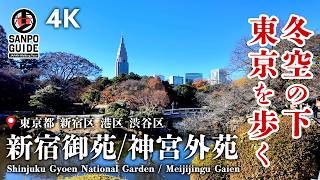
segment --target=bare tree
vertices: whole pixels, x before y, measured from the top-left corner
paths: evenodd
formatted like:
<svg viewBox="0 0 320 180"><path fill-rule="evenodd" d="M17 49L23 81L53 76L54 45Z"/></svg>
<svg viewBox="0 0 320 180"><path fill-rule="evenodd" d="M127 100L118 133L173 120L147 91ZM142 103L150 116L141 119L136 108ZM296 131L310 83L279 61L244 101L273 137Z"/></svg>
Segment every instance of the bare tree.
<svg viewBox="0 0 320 180"><path fill-rule="evenodd" d="M214 90L213 92L209 93L201 93L197 95L198 101L200 101L202 105L207 107L210 111L205 113L201 116L196 116L185 120L177 124L177 128L182 130L194 132L195 131L206 132L212 135L217 134L223 132L228 132L233 131L241 124L246 120L245 117L252 112L257 105L256 104L254 95L252 91L253 81L246 80L241 86L236 86L233 84L225 85L221 85Z"/></svg>
<svg viewBox="0 0 320 180"><path fill-rule="evenodd" d="M58 79L63 82L66 82L71 79L77 77L93 77L97 75L101 72L101 68L87 59L80 56L74 55L69 53L61 52L52 52L48 53L45 53L40 57L42 74L43 77L49 79Z"/></svg>
<svg viewBox="0 0 320 180"><path fill-rule="evenodd" d="M156 112L160 109L164 108L165 107L169 104L169 98L166 91L164 89L162 90L158 90L147 88L140 93L138 93L136 94L137 98L138 103L139 101L140 106L139 108L144 111L147 112Z"/></svg>
<svg viewBox="0 0 320 180"><path fill-rule="evenodd" d="M276 62L276 68L279 73L279 77L275 79L269 78L266 79L265 82L267 86L275 91L275 95L272 99L272 105L271 107L279 112L287 106L289 105L285 98L285 91L287 87L294 83L301 83L308 86L310 91L311 97L317 97L320 89L318 85L319 81L320 65L319 63L320 59L319 53L320 49L320 35L315 35L306 41L306 45L301 49L310 51L314 54L313 63L311 70L315 77L311 80L283 80L280 76L283 72L281 66L283 63L281 60L281 55L286 51L292 51L292 49L296 47L294 44L286 40L282 40L275 46L267 46L266 48L272 50L276 50L280 55ZM252 68L252 60L248 56L248 52L258 52L260 47L256 45L254 46L249 46L245 43L250 39L247 37L243 37L237 45L231 56L230 61L230 68L232 72L240 72L244 73L244 76L250 72ZM280 30L281 26L279 26L277 32L281 32ZM257 79L253 79L253 81L257 82ZM253 83L252 85L254 86L258 85Z"/></svg>
<svg viewBox="0 0 320 180"><path fill-rule="evenodd" d="M244 37L240 39L240 40L236 45L234 50L232 51L229 64L229 71L232 73L238 72L246 74L251 71L251 60L248 56L248 53L251 52L258 52L259 48L260 47L256 45L254 46L249 46L246 44L247 42L250 38L248 37Z"/></svg>

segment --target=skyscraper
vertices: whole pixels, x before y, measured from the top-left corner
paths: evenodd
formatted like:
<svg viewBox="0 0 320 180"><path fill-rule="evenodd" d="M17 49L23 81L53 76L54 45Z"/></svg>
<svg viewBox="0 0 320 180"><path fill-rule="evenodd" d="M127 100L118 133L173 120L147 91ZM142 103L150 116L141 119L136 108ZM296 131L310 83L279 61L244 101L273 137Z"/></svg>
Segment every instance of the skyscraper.
<svg viewBox="0 0 320 180"><path fill-rule="evenodd" d="M228 83L227 75L227 71L223 69L215 69L211 70L211 78L210 76L209 82L211 85L220 84L224 84Z"/></svg>
<svg viewBox="0 0 320 180"><path fill-rule="evenodd" d="M186 85L188 83L192 83L198 80L204 79L203 78L203 77L202 73L186 73L185 76L185 81Z"/></svg>
<svg viewBox="0 0 320 180"><path fill-rule="evenodd" d="M171 84L175 86L182 85L183 83L184 78L180 76L169 76L169 84Z"/></svg>
<svg viewBox="0 0 320 180"><path fill-rule="evenodd" d="M121 36L121 40L119 48L117 53L117 57L115 65L115 76L120 76L122 74L128 74L129 72L129 65L127 56L127 52L125 47L124 40L123 36Z"/></svg>

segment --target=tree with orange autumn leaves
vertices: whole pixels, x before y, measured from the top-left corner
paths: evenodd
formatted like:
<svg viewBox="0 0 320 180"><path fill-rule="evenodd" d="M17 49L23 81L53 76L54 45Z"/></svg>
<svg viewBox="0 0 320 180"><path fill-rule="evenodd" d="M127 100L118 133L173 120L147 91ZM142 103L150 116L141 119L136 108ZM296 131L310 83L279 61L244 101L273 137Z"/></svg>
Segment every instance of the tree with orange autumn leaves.
<svg viewBox="0 0 320 180"><path fill-rule="evenodd" d="M159 110L165 107L169 104L169 98L164 86L161 81L159 77L152 78L144 78L140 80L134 80L130 79L119 83L120 84L113 85L106 88L101 92L101 100L100 98L101 103L109 104L110 103L120 101L124 102L128 105L130 109L137 110L152 112Z"/></svg>
<svg viewBox="0 0 320 180"><path fill-rule="evenodd" d="M205 80L199 79L201 80L196 80L196 81L192 83L192 86L196 88L198 90L202 88L203 88L203 87L208 85L208 81L206 80Z"/></svg>

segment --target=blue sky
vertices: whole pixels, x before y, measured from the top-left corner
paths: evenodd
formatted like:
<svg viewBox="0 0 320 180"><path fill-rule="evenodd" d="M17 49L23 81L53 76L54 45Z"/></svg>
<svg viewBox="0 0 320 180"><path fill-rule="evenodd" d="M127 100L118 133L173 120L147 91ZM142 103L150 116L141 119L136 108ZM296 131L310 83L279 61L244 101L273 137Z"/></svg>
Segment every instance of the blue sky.
<svg viewBox="0 0 320 180"><path fill-rule="evenodd" d="M247 18L256 17L260 14L275 15L282 21L286 22L290 15L294 13L305 17L308 21L307 27L318 32L320 28L320 0L311 0L305 1L299 0L206 0L115 0L95 1L81 0L73 1L51 0L29 0L24 1L16 0L0 0L0 23L6 30L7 34L14 33L10 23L11 15L16 9L25 7L35 11L38 21L36 29L32 33L40 34L40 52L64 51L83 56L94 62L103 69L102 76L114 77L114 65L121 34L123 33L128 54L128 59L130 66L130 71L143 75L161 74L166 76L173 75L183 75L187 72L202 72L205 78L209 77L210 70L227 66L232 51L237 43L242 37L250 34L251 28L247 22ZM55 29L51 26L44 24L54 8L81 8L76 18L81 26L80 30L72 28L66 29Z"/></svg>

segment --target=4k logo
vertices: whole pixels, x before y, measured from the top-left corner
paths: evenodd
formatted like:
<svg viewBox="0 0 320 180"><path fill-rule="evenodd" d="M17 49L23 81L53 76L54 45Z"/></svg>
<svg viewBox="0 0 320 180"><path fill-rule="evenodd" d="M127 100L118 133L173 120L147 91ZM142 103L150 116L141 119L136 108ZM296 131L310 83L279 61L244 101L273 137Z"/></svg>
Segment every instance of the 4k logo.
<svg viewBox="0 0 320 180"><path fill-rule="evenodd" d="M12 16L12 26L17 32L22 33L28 33L32 31L35 28L36 24L36 17L34 13L31 10L23 8L23 9L16 10Z"/></svg>
<svg viewBox="0 0 320 180"><path fill-rule="evenodd" d="M47 25L53 25L54 28L60 28L60 26L62 23L63 20L63 28L69 28L69 23L71 23L71 24L74 28L79 29L80 27L79 23L76 21L75 17L80 10L81 9L74 9L70 11L69 9L63 9L63 17L61 20L60 18L62 15L62 13L60 16L60 9L54 9L51 14L48 18L46 22Z"/></svg>

